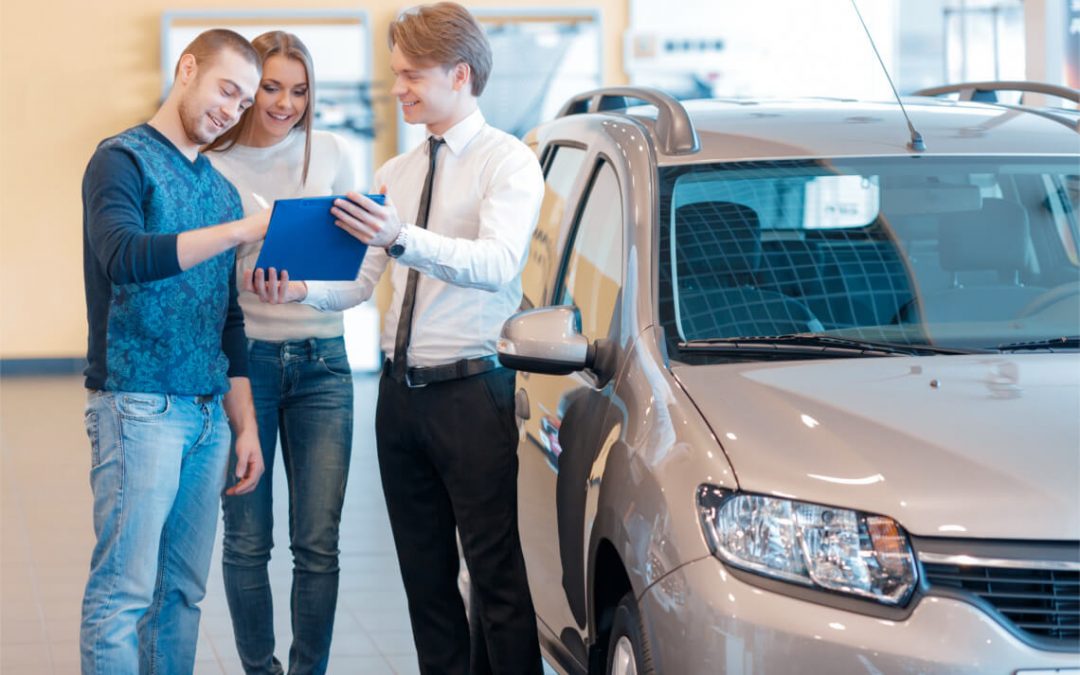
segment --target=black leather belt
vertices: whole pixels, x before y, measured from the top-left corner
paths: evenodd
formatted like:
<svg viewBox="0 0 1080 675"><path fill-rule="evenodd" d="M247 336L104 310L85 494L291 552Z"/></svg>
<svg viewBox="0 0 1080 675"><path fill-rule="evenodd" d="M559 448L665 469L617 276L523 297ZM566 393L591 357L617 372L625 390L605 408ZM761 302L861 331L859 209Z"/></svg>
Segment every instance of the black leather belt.
<svg viewBox="0 0 1080 675"><path fill-rule="evenodd" d="M195 400L196 404L203 405L213 402L215 395L196 395Z"/></svg>
<svg viewBox="0 0 1080 675"><path fill-rule="evenodd" d="M478 375L499 368L498 355L487 356L461 360L451 363L437 366L427 367L407 368L404 384L412 388ZM386 359L383 365L383 373L389 377L392 373L392 360Z"/></svg>

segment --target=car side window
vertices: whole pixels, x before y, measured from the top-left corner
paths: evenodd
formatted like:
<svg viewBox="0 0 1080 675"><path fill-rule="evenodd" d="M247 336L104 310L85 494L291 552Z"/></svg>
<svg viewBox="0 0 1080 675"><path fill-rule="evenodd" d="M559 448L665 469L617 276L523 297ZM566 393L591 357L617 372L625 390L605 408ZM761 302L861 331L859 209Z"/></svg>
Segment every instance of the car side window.
<svg viewBox="0 0 1080 675"><path fill-rule="evenodd" d="M558 293L557 304L574 305L581 313L582 333L591 340L607 337L614 317L617 302L623 279L623 214L621 194L616 173L609 163L601 162L597 168L582 211L576 225Z"/></svg>
<svg viewBox="0 0 1080 675"><path fill-rule="evenodd" d="M536 229L533 234L528 255L528 261L522 273L523 304L526 308L544 305L553 285L558 265L558 250L565 213L571 190L585 160L586 150L569 146L555 146L546 164L545 177L545 192Z"/></svg>

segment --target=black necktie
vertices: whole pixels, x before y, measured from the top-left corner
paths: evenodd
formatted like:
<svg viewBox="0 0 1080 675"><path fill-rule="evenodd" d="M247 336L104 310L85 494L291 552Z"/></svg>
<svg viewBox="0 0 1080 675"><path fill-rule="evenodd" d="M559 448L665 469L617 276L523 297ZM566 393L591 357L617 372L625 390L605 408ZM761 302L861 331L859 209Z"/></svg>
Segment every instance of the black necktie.
<svg viewBox="0 0 1080 675"><path fill-rule="evenodd" d="M394 357L392 365L392 377L399 382L404 382L407 369L407 350L411 335L414 305L419 277L418 270L410 268L401 309L399 315L394 347ZM415 224L419 228L426 228L430 207L437 152L445 142L442 138L429 137L428 142L429 165L421 195L419 209Z"/></svg>

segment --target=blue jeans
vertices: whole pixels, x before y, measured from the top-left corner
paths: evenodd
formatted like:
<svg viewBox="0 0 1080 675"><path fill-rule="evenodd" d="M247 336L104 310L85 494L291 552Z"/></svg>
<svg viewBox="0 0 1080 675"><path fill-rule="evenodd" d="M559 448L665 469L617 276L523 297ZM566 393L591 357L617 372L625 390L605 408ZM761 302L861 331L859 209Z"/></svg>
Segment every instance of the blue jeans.
<svg viewBox="0 0 1080 675"><path fill-rule="evenodd" d="M289 490L289 534L294 566L291 605L293 643L289 653L289 672L295 675L326 672L337 600L339 571L338 535L352 447L353 411L352 377L342 338L281 342L249 341L249 367L260 439L266 471L255 491L244 496L224 498L224 540L223 573L238 652L246 673L282 673L281 663L275 658L272 599L267 567L273 545L272 473L276 446L279 437Z"/></svg>
<svg viewBox="0 0 1080 675"><path fill-rule="evenodd" d="M217 506L224 483L231 434L220 396L198 397L147 393L94 391L89 393L85 418L92 453L90 479L94 498L93 520L97 539L83 601L81 633L81 665L83 674L191 673L194 667L200 612L197 603L204 597L216 528Z"/></svg>

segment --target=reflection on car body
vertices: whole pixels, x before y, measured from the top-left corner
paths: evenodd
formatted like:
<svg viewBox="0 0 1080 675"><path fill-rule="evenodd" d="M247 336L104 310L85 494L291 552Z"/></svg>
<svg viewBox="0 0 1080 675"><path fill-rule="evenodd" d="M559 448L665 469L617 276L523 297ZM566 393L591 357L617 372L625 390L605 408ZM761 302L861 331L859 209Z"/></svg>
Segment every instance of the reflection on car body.
<svg viewBox="0 0 1080 675"><path fill-rule="evenodd" d="M1075 415L1080 406L1080 270L1076 112L913 98L905 104L927 147L914 153L897 104L844 101L678 102L655 90L621 88L584 94L528 137L544 164L548 192L522 279L525 310L505 323L499 346L502 363L519 369L519 497L523 545L545 653L566 672L930 672L975 673L1076 668L1080 649L1080 434ZM625 96L651 104L627 108Z"/></svg>

